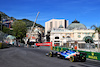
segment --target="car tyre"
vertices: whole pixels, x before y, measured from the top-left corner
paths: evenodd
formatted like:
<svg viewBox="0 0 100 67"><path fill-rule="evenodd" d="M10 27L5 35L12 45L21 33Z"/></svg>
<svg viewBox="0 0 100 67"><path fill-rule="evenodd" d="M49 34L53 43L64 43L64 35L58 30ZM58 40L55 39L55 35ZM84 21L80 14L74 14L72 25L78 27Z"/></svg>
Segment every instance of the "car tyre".
<svg viewBox="0 0 100 67"><path fill-rule="evenodd" d="M86 57L82 56L81 58L81 62L85 62L86 61Z"/></svg>
<svg viewBox="0 0 100 67"><path fill-rule="evenodd" d="M74 62L75 61L75 57L74 56L70 56L69 60L70 62Z"/></svg>
<svg viewBox="0 0 100 67"><path fill-rule="evenodd" d="M50 51L49 53L49 57L53 57L53 52Z"/></svg>

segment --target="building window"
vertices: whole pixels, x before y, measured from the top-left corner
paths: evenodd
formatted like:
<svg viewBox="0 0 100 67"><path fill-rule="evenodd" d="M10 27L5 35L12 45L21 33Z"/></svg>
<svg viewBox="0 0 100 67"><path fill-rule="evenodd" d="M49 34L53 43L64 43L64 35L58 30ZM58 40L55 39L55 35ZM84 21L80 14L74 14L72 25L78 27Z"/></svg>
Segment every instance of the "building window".
<svg viewBox="0 0 100 67"><path fill-rule="evenodd" d="M70 36L65 37L68 38L70 38Z"/></svg>
<svg viewBox="0 0 100 67"><path fill-rule="evenodd" d="M66 35L71 35L71 33L66 33Z"/></svg>
<svg viewBox="0 0 100 67"><path fill-rule="evenodd" d="M65 38L65 36L62 37Z"/></svg>
<svg viewBox="0 0 100 67"><path fill-rule="evenodd" d="M79 38L82 36L78 35L78 39Z"/></svg>
<svg viewBox="0 0 100 67"><path fill-rule="evenodd" d="M83 34L87 34L89 33L85 33Z"/></svg>
<svg viewBox="0 0 100 67"><path fill-rule="evenodd" d="M93 38L96 36L92 35Z"/></svg>
<svg viewBox="0 0 100 67"><path fill-rule="evenodd" d="M67 25L66 23L66 19L65 21L65 29Z"/></svg>
<svg viewBox="0 0 100 67"><path fill-rule="evenodd" d="M82 33L77 33L80 34Z"/></svg>
<svg viewBox="0 0 100 67"><path fill-rule="evenodd" d="M50 27L52 30L52 22L50 22Z"/></svg>
<svg viewBox="0 0 100 67"><path fill-rule="evenodd" d="M61 25L62 23L62 21L58 21L60 22Z"/></svg>
<svg viewBox="0 0 100 67"><path fill-rule="evenodd" d="M61 42L59 41L53 41L56 42Z"/></svg>
<svg viewBox="0 0 100 67"><path fill-rule="evenodd" d="M59 37L55 37L55 39L59 39Z"/></svg>
<svg viewBox="0 0 100 67"><path fill-rule="evenodd" d="M55 21L55 28L57 28L57 21Z"/></svg>
<svg viewBox="0 0 100 67"><path fill-rule="evenodd" d="M62 21L59 21L59 25L62 25Z"/></svg>

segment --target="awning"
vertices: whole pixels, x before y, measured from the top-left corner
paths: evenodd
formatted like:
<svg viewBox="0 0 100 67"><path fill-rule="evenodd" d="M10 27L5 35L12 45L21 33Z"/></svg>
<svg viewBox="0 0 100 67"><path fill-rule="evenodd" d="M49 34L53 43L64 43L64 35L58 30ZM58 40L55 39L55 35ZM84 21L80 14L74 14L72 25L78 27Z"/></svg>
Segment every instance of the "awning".
<svg viewBox="0 0 100 67"><path fill-rule="evenodd" d="M16 37L11 35L8 35L7 38L12 39L16 39Z"/></svg>

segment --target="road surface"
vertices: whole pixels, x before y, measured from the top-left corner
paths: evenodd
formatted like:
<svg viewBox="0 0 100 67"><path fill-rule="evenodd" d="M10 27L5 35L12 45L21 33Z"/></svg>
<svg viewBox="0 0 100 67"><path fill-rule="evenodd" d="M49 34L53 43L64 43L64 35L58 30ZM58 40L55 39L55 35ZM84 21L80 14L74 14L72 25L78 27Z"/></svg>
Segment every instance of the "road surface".
<svg viewBox="0 0 100 67"><path fill-rule="evenodd" d="M100 67L100 61L90 60L85 61L87 62L70 62L69 60L59 59L55 57L49 57L45 56L45 53L49 52L51 50L36 48L29 48L15 47L9 47L11 48L1 49L0 50L0 67Z"/></svg>

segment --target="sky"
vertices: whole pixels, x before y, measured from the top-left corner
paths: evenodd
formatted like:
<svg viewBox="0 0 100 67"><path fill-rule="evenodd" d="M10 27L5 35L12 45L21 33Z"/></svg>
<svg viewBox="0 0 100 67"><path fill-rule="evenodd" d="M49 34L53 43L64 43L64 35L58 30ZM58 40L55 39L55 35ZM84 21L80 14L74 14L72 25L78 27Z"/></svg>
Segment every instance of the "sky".
<svg viewBox="0 0 100 67"><path fill-rule="evenodd" d="M26 19L24 18L31 20L31 21L35 21L35 19L37 15L38 12L40 12L40 13L36 22L37 23L42 25L45 26L45 22L50 20L53 19L64 19L69 20L69 24L76 19L76 20L81 21L79 22L87 26L87 28L89 28L93 25L100 26L100 0L0 0L1 4L0 2L0 11L4 12L6 14L11 17L13 17L17 19Z"/></svg>

